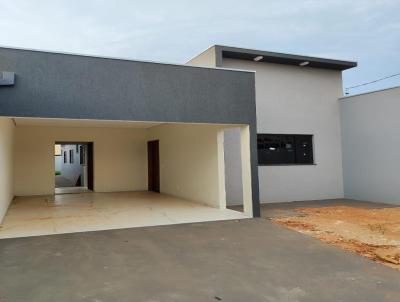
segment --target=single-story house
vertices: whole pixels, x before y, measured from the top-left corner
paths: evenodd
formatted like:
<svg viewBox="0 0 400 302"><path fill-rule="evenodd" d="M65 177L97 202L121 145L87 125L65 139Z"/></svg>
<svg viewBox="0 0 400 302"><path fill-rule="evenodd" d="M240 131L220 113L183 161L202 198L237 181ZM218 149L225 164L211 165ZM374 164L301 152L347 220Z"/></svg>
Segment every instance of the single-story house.
<svg viewBox="0 0 400 302"><path fill-rule="evenodd" d="M396 202L396 186L392 186L390 198L384 198L382 182L377 181L368 164L384 156L376 150L363 160L357 155L371 143L371 118L381 111L380 120L394 112L397 105L393 101L398 95L399 89L343 98L342 72L358 65L354 62L215 45L181 65L7 48L0 48L0 209L0 222L8 211L14 211L26 199L30 202L43 197L48 206L61 201L68 205L67 193L88 194L83 199L107 204L111 212L124 212L128 222L127 227L145 225L256 217L260 216L260 203L343 198L358 198L368 200ZM395 134L388 130L392 120L385 126L372 128L387 132L384 140L396 143ZM228 206L243 204L243 213L235 214ZM382 170L381 179L393 183L395 171L390 176ZM146 192L141 195L109 195L116 192ZM383 108L375 101L382 96L388 99ZM163 221L150 215L156 212L168 220ZM376 146L384 144L376 132ZM17 201L15 209L9 206L13 199ZM142 224L132 223L151 216ZM130 202L130 210L121 198ZM387 156L387 166L394 167Z"/></svg>
<svg viewBox="0 0 400 302"><path fill-rule="evenodd" d="M0 48L0 72L3 80L0 85L0 217L2 221L13 198L23 198L43 196L48 205L55 193L56 162L55 155L57 147L69 144L77 146L87 145L87 190L99 193L149 191L178 198L182 203L175 202L172 209L166 203L160 214L162 220L165 215L171 223L199 221L193 202L218 210L218 214L212 211L204 220L217 220L221 218L238 218L226 209L224 153L224 131L232 128L239 129L243 188L244 217L256 217L260 215L258 188L256 121L254 72L135 61L130 60L7 48ZM143 208L153 212L158 209L151 203L152 194L148 204L142 194ZM75 152L72 148L65 155L65 160L70 161ZM119 197L110 196L110 205ZM78 162L78 152L72 162ZM172 216L181 211L180 217ZM148 225L158 224L156 220ZM138 219L146 215L141 213Z"/></svg>

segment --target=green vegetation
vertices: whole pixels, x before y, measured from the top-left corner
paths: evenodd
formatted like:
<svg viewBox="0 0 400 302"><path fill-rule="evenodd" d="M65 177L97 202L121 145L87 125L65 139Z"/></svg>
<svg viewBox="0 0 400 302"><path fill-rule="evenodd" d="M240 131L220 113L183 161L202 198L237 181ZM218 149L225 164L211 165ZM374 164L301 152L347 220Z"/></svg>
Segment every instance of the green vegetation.
<svg viewBox="0 0 400 302"><path fill-rule="evenodd" d="M55 175L58 176L56 175L61 175L61 171L55 171Z"/></svg>

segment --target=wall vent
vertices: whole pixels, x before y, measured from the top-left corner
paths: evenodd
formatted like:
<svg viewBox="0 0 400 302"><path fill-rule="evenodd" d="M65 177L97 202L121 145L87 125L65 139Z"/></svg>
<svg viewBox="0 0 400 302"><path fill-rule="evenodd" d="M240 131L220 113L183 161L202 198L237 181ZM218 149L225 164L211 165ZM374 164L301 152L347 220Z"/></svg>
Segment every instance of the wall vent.
<svg viewBox="0 0 400 302"><path fill-rule="evenodd" d="M0 86L10 86L14 85L15 81L15 73L13 72L0 71Z"/></svg>

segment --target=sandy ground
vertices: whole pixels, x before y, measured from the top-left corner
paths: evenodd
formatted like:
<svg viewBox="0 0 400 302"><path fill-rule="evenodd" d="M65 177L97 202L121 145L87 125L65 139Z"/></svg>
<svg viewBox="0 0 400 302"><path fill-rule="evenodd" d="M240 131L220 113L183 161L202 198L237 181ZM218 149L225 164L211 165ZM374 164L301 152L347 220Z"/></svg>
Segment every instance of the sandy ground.
<svg viewBox="0 0 400 302"><path fill-rule="evenodd" d="M357 208L345 206L331 206L333 207L313 208L300 208L295 210L297 215L289 217L285 217L271 218L272 221L302 233L310 235L323 241L335 245L391 267L400 270L400 208L391 208L373 209Z"/></svg>

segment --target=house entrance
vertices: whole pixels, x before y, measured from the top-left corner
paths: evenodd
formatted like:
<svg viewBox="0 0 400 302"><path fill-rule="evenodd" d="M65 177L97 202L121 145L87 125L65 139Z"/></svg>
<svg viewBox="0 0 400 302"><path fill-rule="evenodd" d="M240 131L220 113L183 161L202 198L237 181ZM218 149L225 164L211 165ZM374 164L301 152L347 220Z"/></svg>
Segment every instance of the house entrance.
<svg viewBox="0 0 400 302"><path fill-rule="evenodd" d="M93 143L69 142L68 143L62 142L56 142L54 147L55 173L54 171L55 179L55 194L70 193L79 193L87 191L93 191Z"/></svg>

